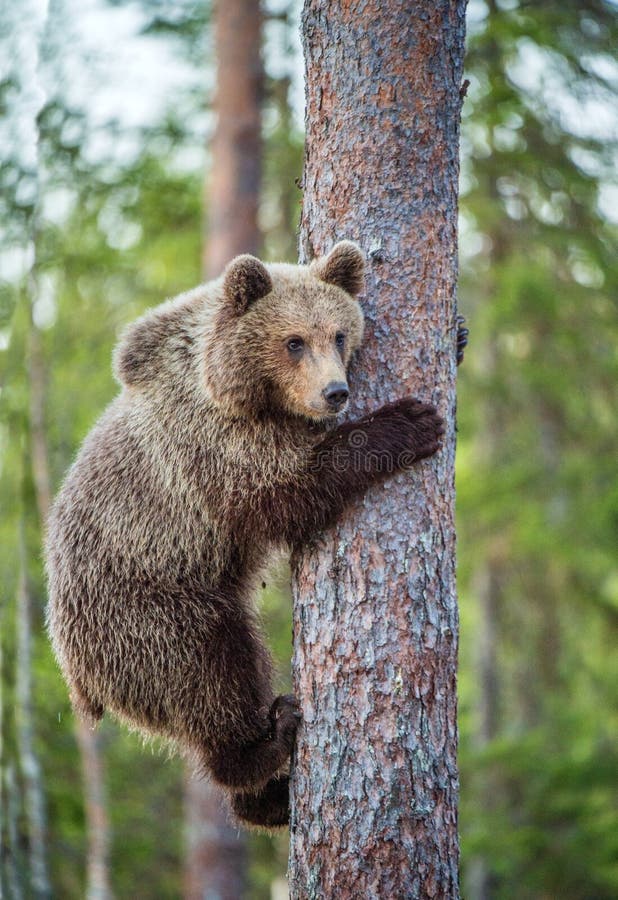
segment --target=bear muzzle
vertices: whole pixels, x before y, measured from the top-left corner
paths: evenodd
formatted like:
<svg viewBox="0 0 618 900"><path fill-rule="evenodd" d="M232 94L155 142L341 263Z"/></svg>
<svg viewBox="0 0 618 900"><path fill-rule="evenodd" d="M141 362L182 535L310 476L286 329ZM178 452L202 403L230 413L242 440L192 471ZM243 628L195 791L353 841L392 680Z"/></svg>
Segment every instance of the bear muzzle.
<svg viewBox="0 0 618 900"><path fill-rule="evenodd" d="M349 395L349 389L347 383L342 381L332 381L322 390L322 395L330 412L337 412L341 411L348 401Z"/></svg>

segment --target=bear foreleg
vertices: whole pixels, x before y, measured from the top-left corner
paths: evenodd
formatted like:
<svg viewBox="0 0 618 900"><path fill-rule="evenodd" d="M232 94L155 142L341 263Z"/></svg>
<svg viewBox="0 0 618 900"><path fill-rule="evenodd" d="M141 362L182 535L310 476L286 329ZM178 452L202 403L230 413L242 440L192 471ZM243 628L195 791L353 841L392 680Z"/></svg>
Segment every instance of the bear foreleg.
<svg viewBox="0 0 618 900"><path fill-rule="evenodd" d="M444 429L443 421L433 406L411 398L406 398L384 406L359 420L346 423L331 432L315 447L303 476L285 490L271 492L263 498L261 521L272 525L271 539L276 540L283 538L294 547L304 544L335 522L354 498L363 494L371 484L381 481L433 454L440 448Z"/></svg>

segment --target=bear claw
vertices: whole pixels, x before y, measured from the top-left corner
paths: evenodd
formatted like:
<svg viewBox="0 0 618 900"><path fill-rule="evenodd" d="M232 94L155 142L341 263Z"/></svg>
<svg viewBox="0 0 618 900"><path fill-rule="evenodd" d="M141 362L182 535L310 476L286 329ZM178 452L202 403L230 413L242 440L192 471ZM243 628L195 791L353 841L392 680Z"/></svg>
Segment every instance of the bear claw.
<svg viewBox="0 0 618 900"><path fill-rule="evenodd" d="M464 351L468 343L469 329L465 327L465 317L459 314L456 319L457 329L456 354L457 366L464 360Z"/></svg>
<svg viewBox="0 0 618 900"><path fill-rule="evenodd" d="M295 734L299 724L302 719L302 713L298 701L293 694L278 696L273 703L270 710L270 718L273 732L273 736L280 736L287 741L292 740Z"/></svg>

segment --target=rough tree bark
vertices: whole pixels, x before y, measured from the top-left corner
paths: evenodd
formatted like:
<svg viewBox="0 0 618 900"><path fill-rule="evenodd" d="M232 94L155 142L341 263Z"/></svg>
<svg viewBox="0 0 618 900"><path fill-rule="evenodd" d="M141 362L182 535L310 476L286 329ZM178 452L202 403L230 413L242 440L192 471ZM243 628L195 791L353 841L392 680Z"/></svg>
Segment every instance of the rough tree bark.
<svg viewBox="0 0 618 900"><path fill-rule="evenodd" d="M219 0L214 7L217 78L215 105L217 121L212 143L212 162L210 176L207 180L205 206L207 213L203 258L203 276L206 280L218 276L231 258L242 253L258 254L262 241L258 220L258 213L262 168L261 109L264 76L261 55L262 13L259 0ZM187 844L184 893L186 900L202 900L206 897L215 897L219 900L238 900L243 894L246 884L247 852L245 835L232 826L220 792L206 780L187 771L185 782L185 824Z"/></svg>
<svg viewBox="0 0 618 900"><path fill-rule="evenodd" d="M466 0L364 0L360 2L306 0L303 17L307 104L301 255L306 260L327 250L340 238L356 239L367 253L366 342L352 376L355 415L406 394L433 401L448 422L443 451L371 492L322 543L294 562L294 678L304 715L293 769L291 843L289 873L291 898L458 898L456 669L458 621L455 587L454 476L456 236L459 128Z"/></svg>

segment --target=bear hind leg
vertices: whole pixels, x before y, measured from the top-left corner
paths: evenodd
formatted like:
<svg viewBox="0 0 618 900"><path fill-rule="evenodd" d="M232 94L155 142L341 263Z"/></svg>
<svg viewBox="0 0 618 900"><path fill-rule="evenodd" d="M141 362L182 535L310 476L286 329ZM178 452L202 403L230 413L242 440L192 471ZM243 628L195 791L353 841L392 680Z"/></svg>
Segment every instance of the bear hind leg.
<svg viewBox="0 0 618 900"><path fill-rule="evenodd" d="M241 792L233 794L231 800L232 809L236 817L244 824L269 829L284 827L289 823L289 779L287 775L282 775L271 779L262 789L255 793L251 792Z"/></svg>
<svg viewBox="0 0 618 900"><path fill-rule="evenodd" d="M248 744L228 742L211 751L208 761L208 767L215 780L222 786L239 790L246 789L250 791L266 784L288 761L293 747L297 728L302 717L297 700L293 695L283 695L276 698L270 708L265 729L257 739Z"/></svg>

